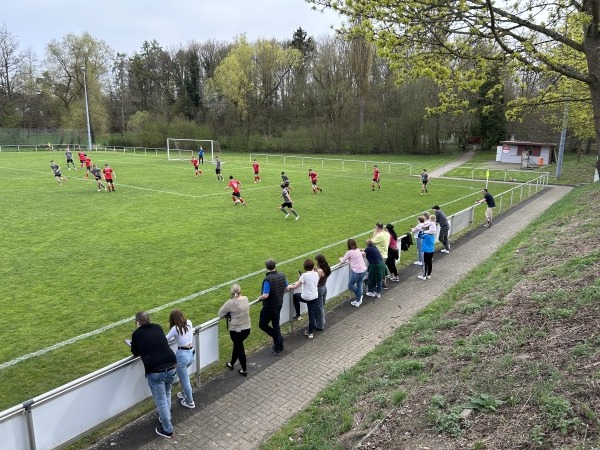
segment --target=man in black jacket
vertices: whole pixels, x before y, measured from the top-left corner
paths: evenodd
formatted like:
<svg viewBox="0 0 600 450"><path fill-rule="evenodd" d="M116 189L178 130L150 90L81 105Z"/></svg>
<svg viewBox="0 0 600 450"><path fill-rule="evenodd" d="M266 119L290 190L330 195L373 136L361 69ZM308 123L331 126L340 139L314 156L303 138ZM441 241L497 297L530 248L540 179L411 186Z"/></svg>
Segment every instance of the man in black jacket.
<svg viewBox="0 0 600 450"><path fill-rule="evenodd" d="M146 378L158 411L161 424L154 430L157 434L170 440L173 435L173 428L171 420L171 389L176 373L176 357L170 346L160 325L150 323L148 312L138 312L135 317L136 329L132 334L131 345L132 354L141 358L145 369Z"/></svg>
<svg viewBox="0 0 600 450"><path fill-rule="evenodd" d="M275 355L279 355L283 348L283 339L280 328L280 314L282 307L285 290L288 284L285 275L276 271L276 262L272 259L268 259L265 264L267 272L262 284L261 295L257 298L263 301L263 306L260 313L259 324L259 328L272 337L274 346L270 349Z"/></svg>
<svg viewBox="0 0 600 450"><path fill-rule="evenodd" d="M436 221L439 226L439 233L438 240L442 243L444 247L440 252L446 253L450 253L450 247L448 237L450 226L447 218L445 214L437 204L431 208L434 210Z"/></svg>

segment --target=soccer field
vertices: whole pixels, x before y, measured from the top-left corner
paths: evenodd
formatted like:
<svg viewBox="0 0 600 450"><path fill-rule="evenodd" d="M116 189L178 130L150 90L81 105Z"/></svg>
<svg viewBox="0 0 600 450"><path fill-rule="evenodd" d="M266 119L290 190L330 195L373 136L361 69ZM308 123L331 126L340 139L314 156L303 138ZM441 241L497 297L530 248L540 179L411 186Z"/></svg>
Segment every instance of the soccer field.
<svg viewBox="0 0 600 450"><path fill-rule="evenodd" d="M271 257L282 263L278 267L293 282L304 258L322 252L333 266L344 252L346 239L354 236L361 245L377 221L396 223L398 235L408 231L415 222L414 215L439 203L448 215L472 204L480 195L482 181L458 180L431 180L429 196L420 196L419 177L409 176L406 167L382 164L382 191L371 191L372 164L313 160L323 192L313 196L307 174L310 162L296 158L259 158L262 182L254 184L250 155L222 155L224 182L216 181L213 164L203 164L204 175L196 178L191 164L186 161L167 161L164 155L155 156L94 152L90 155L99 168L108 162L116 173L116 193L97 192L95 180L83 178L84 170L67 170L63 152L41 152L33 153L0 153L0 178L2 222L1 246L4 254L0 263L3 343L0 353L0 410L12 406L129 355L123 340L134 329L133 316L137 310L151 310L152 320L167 328L170 309L178 306L196 325L214 317L220 305L228 298L230 284L239 278L243 293L253 300L258 296L266 259ZM301 219L285 218L278 208L282 201L279 186L283 169L291 180L293 204ZM406 162L432 169L452 158L384 158L379 161ZM249 206L233 206L230 189L225 191L230 174L242 182L242 196ZM50 169L50 159L56 159L68 181L58 186ZM248 343L258 345L264 337L256 325L258 308L252 308L254 330Z"/></svg>

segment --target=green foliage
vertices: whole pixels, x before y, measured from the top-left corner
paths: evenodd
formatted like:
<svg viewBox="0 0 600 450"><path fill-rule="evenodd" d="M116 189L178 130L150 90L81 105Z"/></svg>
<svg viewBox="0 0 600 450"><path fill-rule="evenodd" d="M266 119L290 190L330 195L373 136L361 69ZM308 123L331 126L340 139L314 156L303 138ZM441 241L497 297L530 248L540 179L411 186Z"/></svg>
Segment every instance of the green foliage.
<svg viewBox="0 0 600 450"><path fill-rule="evenodd" d="M566 400L560 397L551 395L544 395L539 401L541 410L544 412L547 425L553 430L557 430L564 434L570 430L568 429L577 428L580 424L580 420L576 417L575 417L570 403Z"/></svg>
<svg viewBox="0 0 600 450"><path fill-rule="evenodd" d="M495 412L499 407L505 403L504 401L498 400L492 396L487 394L478 394L478 395L470 397L468 402L462 407L466 408L471 409L479 411L490 411Z"/></svg>

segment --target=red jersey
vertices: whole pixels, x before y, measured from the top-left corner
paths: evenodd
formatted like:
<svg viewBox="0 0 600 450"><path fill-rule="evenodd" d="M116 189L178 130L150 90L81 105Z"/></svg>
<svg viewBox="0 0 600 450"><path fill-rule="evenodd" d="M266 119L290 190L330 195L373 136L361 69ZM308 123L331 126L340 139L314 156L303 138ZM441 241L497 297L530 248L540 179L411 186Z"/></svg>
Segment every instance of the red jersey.
<svg viewBox="0 0 600 450"><path fill-rule="evenodd" d="M191 161L191 163L195 166L193 167L197 167L199 163L199 160L195 158L194 157Z"/></svg>
<svg viewBox="0 0 600 450"><path fill-rule="evenodd" d="M259 173L260 171L260 167L258 163L254 163L252 164L254 172L255 173Z"/></svg>
<svg viewBox="0 0 600 450"><path fill-rule="evenodd" d="M106 180L112 180L113 176L113 170L109 167L105 168L102 171L104 175Z"/></svg>
<svg viewBox="0 0 600 450"><path fill-rule="evenodd" d="M82 163L85 159L85 153L81 151L78 154L79 159Z"/></svg>
<svg viewBox="0 0 600 450"><path fill-rule="evenodd" d="M233 190L233 192L238 193L240 192L240 182L237 180L234 179L229 182L228 187L231 187Z"/></svg>
<svg viewBox="0 0 600 450"><path fill-rule="evenodd" d="M309 177L310 177L312 182L314 183L318 182L317 181L318 174L316 172L312 171L313 172L309 172Z"/></svg>
<svg viewBox="0 0 600 450"><path fill-rule="evenodd" d="M92 165L92 161L89 157L85 156L84 163L85 161L86 167L91 167Z"/></svg>
<svg viewBox="0 0 600 450"><path fill-rule="evenodd" d="M373 175L373 179L375 180L379 180L380 172L378 168L374 168Z"/></svg>

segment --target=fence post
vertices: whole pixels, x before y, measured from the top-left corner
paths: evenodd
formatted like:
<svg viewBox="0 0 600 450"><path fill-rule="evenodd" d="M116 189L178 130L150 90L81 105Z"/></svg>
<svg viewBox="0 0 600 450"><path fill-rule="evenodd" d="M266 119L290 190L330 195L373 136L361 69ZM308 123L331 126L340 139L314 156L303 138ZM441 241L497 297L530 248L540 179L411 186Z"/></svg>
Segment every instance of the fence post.
<svg viewBox="0 0 600 450"><path fill-rule="evenodd" d="M201 370L200 363L200 334L199 332L195 334L194 333L193 339L194 337L194 343L193 345L196 350L195 360L196 382L196 386L198 389L201 387L200 370Z"/></svg>
<svg viewBox="0 0 600 450"><path fill-rule="evenodd" d="M32 417L31 408L34 403L34 400L28 400L22 404L24 410L27 427L28 438L29 444L29 448L32 450L36 450L35 434L33 421Z"/></svg>

